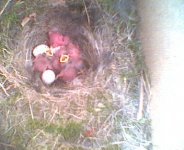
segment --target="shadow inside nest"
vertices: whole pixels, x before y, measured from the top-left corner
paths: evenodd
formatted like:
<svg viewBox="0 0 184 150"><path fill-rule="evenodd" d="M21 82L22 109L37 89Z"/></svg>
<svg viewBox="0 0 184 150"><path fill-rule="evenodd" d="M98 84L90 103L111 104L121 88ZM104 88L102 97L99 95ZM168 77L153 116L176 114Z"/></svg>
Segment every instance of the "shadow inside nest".
<svg viewBox="0 0 184 150"><path fill-rule="evenodd" d="M24 76L26 76L28 79L27 83L35 89L36 91L41 93L46 92L53 93L62 92L62 90L73 89L77 86L82 85L82 82L89 78L93 78L99 67L102 63L101 59L109 59L105 54L98 49L96 45L97 43L95 35L93 31L95 23L97 22L96 17L93 16L97 13L96 9L92 9L86 13L85 10L79 9L74 9L72 5L72 7L61 6L53 7L49 6L46 11L36 17L36 19L25 26L19 41L20 41L16 58L16 64ZM48 48L47 50L40 52L39 46L43 48L43 45ZM67 61L60 60L64 57L67 58ZM50 73L49 75L45 73L46 71ZM21 67L23 63L25 66ZM105 58L101 57L105 56Z"/></svg>

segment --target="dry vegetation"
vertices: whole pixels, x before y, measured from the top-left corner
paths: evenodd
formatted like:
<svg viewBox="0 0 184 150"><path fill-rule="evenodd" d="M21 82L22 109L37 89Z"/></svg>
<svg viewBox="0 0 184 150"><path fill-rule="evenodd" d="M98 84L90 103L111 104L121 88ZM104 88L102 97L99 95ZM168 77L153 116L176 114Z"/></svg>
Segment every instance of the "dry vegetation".
<svg viewBox="0 0 184 150"><path fill-rule="evenodd" d="M49 92L49 88L44 88L41 93L36 91L29 79L29 76L26 76L24 68L25 58L21 54L25 49L20 49L20 35L24 32L27 25L21 27L21 21L27 16L32 13L39 14L53 2L50 0L49 4L44 0L24 0L11 1L3 0L0 4L0 37L0 145L1 149L24 150L41 150L45 149L52 150L86 150L90 149L113 150L140 150L151 149L151 132L149 116L149 88L148 79L145 73L144 65L139 43L135 38L136 24L136 20L122 20L118 13L112 9L112 1L94 0L93 5L88 8L83 1L77 1L85 6L86 14L91 7L94 6L102 10L103 16L96 25L93 33L95 36L94 43L99 55L106 55L98 58L110 57L106 63L105 59L101 59L101 63L96 71L91 73L84 79L80 80L76 80L68 86Z"/></svg>

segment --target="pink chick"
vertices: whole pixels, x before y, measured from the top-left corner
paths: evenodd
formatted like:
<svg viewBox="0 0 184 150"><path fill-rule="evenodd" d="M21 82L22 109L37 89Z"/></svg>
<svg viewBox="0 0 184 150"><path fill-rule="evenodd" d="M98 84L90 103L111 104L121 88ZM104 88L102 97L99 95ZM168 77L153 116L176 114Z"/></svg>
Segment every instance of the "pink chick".
<svg viewBox="0 0 184 150"><path fill-rule="evenodd" d="M64 66L60 63L59 58L58 58L55 56L53 56L52 65L53 70L57 73L59 73L63 67Z"/></svg>
<svg viewBox="0 0 184 150"><path fill-rule="evenodd" d="M69 81L71 81L75 79L77 75L77 72L75 68L71 66L66 66L66 68L60 72L57 76L57 78L61 79L66 82Z"/></svg>
<svg viewBox="0 0 184 150"><path fill-rule="evenodd" d="M64 47L60 47L60 49L56 51L54 55L59 58L62 54L66 54L66 48Z"/></svg>
<svg viewBox="0 0 184 150"><path fill-rule="evenodd" d="M68 53L71 59L71 61L78 61L79 60L81 56L80 57L80 52L79 47L71 43L70 42L67 48L68 48L67 51L68 49Z"/></svg>
<svg viewBox="0 0 184 150"><path fill-rule="evenodd" d="M60 46L64 46L68 44L70 40L68 36L64 36L58 32L54 31L50 31L48 35L49 35L49 43L50 47L54 47L53 48Z"/></svg>
<svg viewBox="0 0 184 150"><path fill-rule="evenodd" d="M68 45L70 41L70 38L68 36L64 36L64 40L63 38L64 42L63 46L64 45Z"/></svg>
<svg viewBox="0 0 184 150"><path fill-rule="evenodd" d="M83 60L82 62L80 50L78 45L75 45L71 43L68 45L68 51L70 58L70 60L73 65L73 67L79 71L80 70L84 67Z"/></svg>
<svg viewBox="0 0 184 150"><path fill-rule="evenodd" d="M52 58L51 62L52 60L52 66L54 70L56 73L60 72L63 67L63 65L60 61L61 54L62 55L66 53L66 51L64 47L62 47L57 51L56 52Z"/></svg>
<svg viewBox="0 0 184 150"><path fill-rule="evenodd" d="M37 56L33 61L33 67L34 71L42 72L46 70L47 69L51 69L52 67L49 61L45 56L40 54L40 55Z"/></svg>

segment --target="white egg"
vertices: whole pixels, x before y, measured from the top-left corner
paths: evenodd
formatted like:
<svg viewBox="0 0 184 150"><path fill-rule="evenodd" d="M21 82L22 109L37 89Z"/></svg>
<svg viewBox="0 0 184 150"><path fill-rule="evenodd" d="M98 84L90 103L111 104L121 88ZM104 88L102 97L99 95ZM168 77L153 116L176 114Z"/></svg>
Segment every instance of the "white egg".
<svg viewBox="0 0 184 150"><path fill-rule="evenodd" d="M56 77L54 71L50 70L45 70L42 74L42 80L45 84L49 85L53 83L54 82Z"/></svg>
<svg viewBox="0 0 184 150"><path fill-rule="evenodd" d="M33 50L33 54L35 57L39 55L40 54L46 53L46 51L50 49L49 48L47 45L43 44L36 46Z"/></svg>

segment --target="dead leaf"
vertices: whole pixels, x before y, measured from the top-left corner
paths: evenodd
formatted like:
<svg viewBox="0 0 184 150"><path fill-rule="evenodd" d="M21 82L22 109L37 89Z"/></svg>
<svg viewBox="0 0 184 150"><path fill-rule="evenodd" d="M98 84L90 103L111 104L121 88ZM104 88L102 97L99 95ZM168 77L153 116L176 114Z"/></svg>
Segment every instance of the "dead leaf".
<svg viewBox="0 0 184 150"><path fill-rule="evenodd" d="M30 17L26 17L22 20L21 25L23 27L30 21Z"/></svg>
<svg viewBox="0 0 184 150"><path fill-rule="evenodd" d="M36 13L32 13L27 17L26 17L22 20L21 25L23 28L30 20L34 20L35 22L36 18Z"/></svg>

